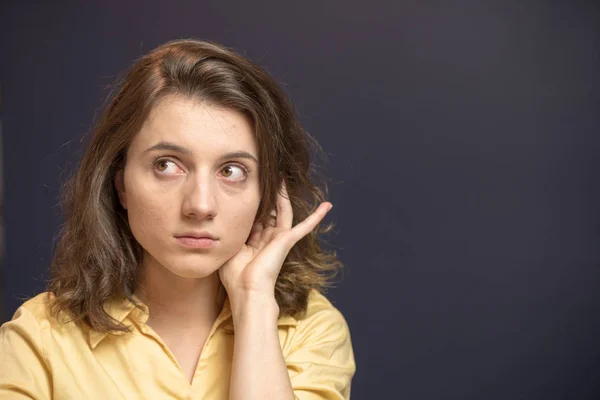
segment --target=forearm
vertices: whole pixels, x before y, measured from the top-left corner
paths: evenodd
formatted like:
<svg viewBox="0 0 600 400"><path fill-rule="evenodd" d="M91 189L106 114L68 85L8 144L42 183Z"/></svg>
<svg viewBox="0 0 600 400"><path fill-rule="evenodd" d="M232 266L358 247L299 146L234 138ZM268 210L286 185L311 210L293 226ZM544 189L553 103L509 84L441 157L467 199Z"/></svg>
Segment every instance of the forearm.
<svg viewBox="0 0 600 400"><path fill-rule="evenodd" d="M278 307L273 296L268 296L254 294L238 299L231 299L235 333L232 371L230 391L230 400L287 399L294 400L294 396L279 340L277 327Z"/></svg>

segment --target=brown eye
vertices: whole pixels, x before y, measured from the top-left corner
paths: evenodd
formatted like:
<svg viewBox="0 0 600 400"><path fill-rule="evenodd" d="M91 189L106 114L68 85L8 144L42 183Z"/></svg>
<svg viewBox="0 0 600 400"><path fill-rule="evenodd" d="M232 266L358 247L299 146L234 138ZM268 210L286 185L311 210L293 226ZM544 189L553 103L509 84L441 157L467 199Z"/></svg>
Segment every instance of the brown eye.
<svg viewBox="0 0 600 400"><path fill-rule="evenodd" d="M224 167L221 171L222 176L233 182L240 182L246 179L247 174L247 170L243 167L239 165L232 164Z"/></svg>
<svg viewBox="0 0 600 400"><path fill-rule="evenodd" d="M169 162L166 160L162 160L157 163L157 169L162 172L165 171L168 167L167 163Z"/></svg>
<svg viewBox="0 0 600 400"><path fill-rule="evenodd" d="M159 173L165 175L170 175L174 173L176 173L177 168L176 170L177 165L176 163L168 159L164 159L160 160L157 160L154 165L155 170ZM170 169L176 168L172 171L168 171L170 167L174 167Z"/></svg>
<svg viewBox="0 0 600 400"><path fill-rule="evenodd" d="M230 177L233 173L231 166L228 166L223 169L223 176L228 177Z"/></svg>

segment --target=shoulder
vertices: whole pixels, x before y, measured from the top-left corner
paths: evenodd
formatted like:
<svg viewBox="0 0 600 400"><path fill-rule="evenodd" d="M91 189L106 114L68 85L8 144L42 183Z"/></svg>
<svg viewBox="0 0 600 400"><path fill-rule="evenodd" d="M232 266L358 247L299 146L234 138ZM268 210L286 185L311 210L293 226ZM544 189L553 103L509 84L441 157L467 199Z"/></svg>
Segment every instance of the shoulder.
<svg viewBox="0 0 600 400"><path fill-rule="evenodd" d="M35 318L39 322L51 319L50 305L54 299L54 295L50 292L43 292L34 297L27 300L18 308L13 317L13 319L19 315L25 313L29 314Z"/></svg>
<svg viewBox="0 0 600 400"><path fill-rule="evenodd" d="M342 314L331 302L325 295L314 289L309 292L306 308L306 312L295 317L299 324L302 324L316 320L329 319L339 322L345 322L344 316Z"/></svg>
<svg viewBox="0 0 600 400"><path fill-rule="evenodd" d="M349 328L343 315L323 294L313 290L309 295L306 313L296 317L296 325L293 331L293 338L285 355L286 364L290 373L292 386L297 393L307 392L320 394L324 398L348 399L350 395L350 387L356 368Z"/></svg>
<svg viewBox="0 0 600 400"><path fill-rule="evenodd" d="M304 322L313 318L326 316L330 317L343 319L341 312L335 307L325 295L314 289L312 289L309 293L307 304L306 312L297 317L298 322Z"/></svg>
<svg viewBox="0 0 600 400"><path fill-rule="evenodd" d="M3 331L11 330L20 332L24 332L35 333L33 332L56 330L64 323L69 321L66 317L64 321L58 319L51 310L51 306L54 296L51 292L43 292L34 297L27 300L14 312L11 320L2 325Z"/></svg>
<svg viewBox="0 0 600 400"><path fill-rule="evenodd" d="M40 323L51 319L50 305L54 297L51 292L43 292L34 297L24 301L13 314L11 320L5 323L5 325L11 323L11 325L20 322L31 322Z"/></svg>
<svg viewBox="0 0 600 400"><path fill-rule="evenodd" d="M52 325L49 310L49 305L51 301L51 295L48 293L43 293L33 298L26 301L17 309L13 315L11 320L4 323L0 328L0 353L11 359L11 355L16 359L20 357L31 358L36 353L46 358L45 347L46 342L45 337L49 327Z"/></svg>
<svg viewBox="0 0 600 400"><path fill-rule="evenodd" d="M52 316L51 309L51 304L54 297L52 293L48 292L43 292L34 297L27 300L15 311L10 322L14 324L25 323L32 323L37 324L41 327L53 325L53 320L56 319Z"/></svg>
<svg viewBox="0 0 600 400"><path fill-rule="evenodd" d="M50 299L47 293L43 293L23 303L15 312L12 319L0 326L0 392L21 398L18 394L27 395L28 398L51 398L51 363L48 351L48 334L49 309Z"/></svg>
<svg viewBox="0 0 600 400"><path fill-rule="evenodd" d="M344 316L329 300L325 295L313 289L309 294L306 312L295 317L297 324L296 332L297 340L302 341L328 340L349 341L350 334L348 325Z"/></svg>

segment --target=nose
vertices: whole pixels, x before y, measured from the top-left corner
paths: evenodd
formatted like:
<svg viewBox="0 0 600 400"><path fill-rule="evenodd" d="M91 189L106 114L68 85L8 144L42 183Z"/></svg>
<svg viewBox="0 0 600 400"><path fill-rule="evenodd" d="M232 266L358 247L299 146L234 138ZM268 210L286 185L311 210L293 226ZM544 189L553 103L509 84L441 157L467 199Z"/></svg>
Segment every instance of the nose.
<svg viewBox="0 0 600 400"><path fill-rule="evenodd" d="M215 182L213 182L207 177L199 177L197 176L190 179L187 185L182 207L182 212L186 217L200 219L209 219L214 218L217 214L217 200Z"/></svg>

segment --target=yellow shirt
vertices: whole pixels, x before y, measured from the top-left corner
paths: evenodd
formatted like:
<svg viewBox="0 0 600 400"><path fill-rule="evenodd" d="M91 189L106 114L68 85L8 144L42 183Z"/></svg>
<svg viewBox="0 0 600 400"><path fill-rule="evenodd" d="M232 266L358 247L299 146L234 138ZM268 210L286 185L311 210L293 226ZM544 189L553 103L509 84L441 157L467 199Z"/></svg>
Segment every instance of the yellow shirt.
<svg viewBox="0 0 600 400"><path fill-rule="evenodd" d="M112 317L132 327L132 332L120 334L102 334L71 322L62 325L48 313L48 295L44 293L24 303L16 312L13 319L0 327L0 399L58 399L62 400L173 399L228 399L233 349L233 324L228 300L213 326L202 352L191 384L185 377L173 355L155 332L146 323L148 316L147 308L138 309L130 302L108 304L104 307ZM306 314L296 318L283 316L278 322L279 338L294 392L298 399L349 399L351 380L356 369L348 326L342 315L323 295L313 290L310 295Z"/></svg>

